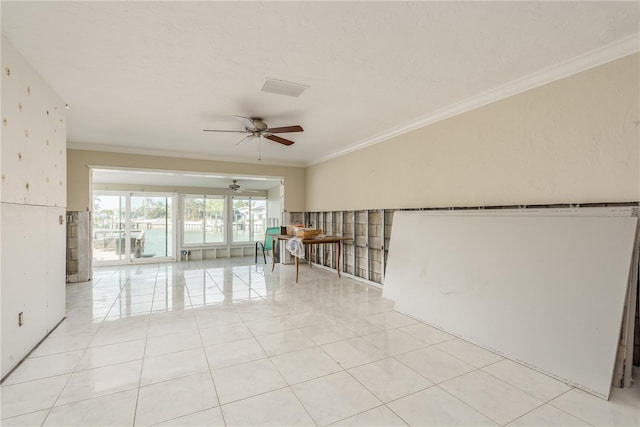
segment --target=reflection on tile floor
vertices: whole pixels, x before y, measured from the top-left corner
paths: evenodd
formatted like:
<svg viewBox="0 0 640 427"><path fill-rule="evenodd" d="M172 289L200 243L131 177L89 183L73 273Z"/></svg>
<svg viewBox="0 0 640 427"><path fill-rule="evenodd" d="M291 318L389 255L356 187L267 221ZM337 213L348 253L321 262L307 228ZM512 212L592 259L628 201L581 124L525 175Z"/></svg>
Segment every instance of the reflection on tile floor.
<svg viewBox="0 0 640 427"><path fill-rule="evenodd" d="M491 425L536 426L640 425L640 388L614 389L609 403L393 311L393 302L382 298L381 290L318 268L302 270L299 284L295 283L293 266L277 266L273 274L265 264L254 265L251 257L220 260L96 268L93 282L67 285L67 319L1 385L1 425L312 425Z"/></svg>

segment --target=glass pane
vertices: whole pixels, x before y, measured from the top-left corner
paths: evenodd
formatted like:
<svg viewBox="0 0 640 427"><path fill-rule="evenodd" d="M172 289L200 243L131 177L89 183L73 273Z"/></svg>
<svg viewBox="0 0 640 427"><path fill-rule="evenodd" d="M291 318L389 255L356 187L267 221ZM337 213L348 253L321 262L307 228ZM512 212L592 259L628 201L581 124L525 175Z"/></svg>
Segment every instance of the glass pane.
<svg viewBox="0 0 640 427"><path fill-rule="evenodd" d="M93 259L97 261L109 261L120 260L124 258L125 250L125 197L116 195L104 195L96 194L93 198Z"/></svg>
<svg viewBox="0 0 640 427"><path fill-rule="evenodd" d="M200 244L204 243L204 238L203 225L205 200L204 197L184 196L183 217L183 240L184 244Z"/></svg>
<svg viewBox="0 0 640 427"><path fill-rule="evenodd" d="M235 242L244 242L251 241L250 230L250 214L249 216L250 203L249 199L244 199L234 198L232 204L233 208L232 219L233 222L232 227L232 240Z"/></svg>
<svg viewBox="0 0 640 427"><path fill-rule="evenodd" d="M252 238L253 241L264 241L267 222L266 210L267 206L266 201L267 200L253 199L251 201L251 208Z"/></svg>
<svg viewBox="0 0 640 427"><path fill-rule="evenodd" d="M173 249L174 251L173 239L175 234L173 228L173 197L165 197L166 211L166 235L167 243L166 252L166 256L174 256Z"/></svg>
<svg viewBox="0 0 640 427"><path fill-rule="evenodd" d="M205 226L206 233L205 240L206 243L220 243L224 242L224 198L213 198L207 197L205 204L206 223Z"/></svg>
<svg viewBox="0 0 640 427"><path fill-rule="evenodd" d="M131 258L163 257L172 256L172 231L170 215L171 209L170 203L168 198L163 196L131 196Z"/></svg>

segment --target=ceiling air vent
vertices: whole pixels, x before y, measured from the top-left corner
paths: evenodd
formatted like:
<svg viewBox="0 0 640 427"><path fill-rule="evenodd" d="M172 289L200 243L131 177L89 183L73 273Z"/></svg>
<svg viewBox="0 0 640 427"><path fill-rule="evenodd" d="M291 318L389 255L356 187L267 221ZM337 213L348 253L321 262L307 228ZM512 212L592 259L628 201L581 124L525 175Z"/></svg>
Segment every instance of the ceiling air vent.
<svg viewBox="0 0 640 427"><path fill-rule="evenodd" d="M308 85L301 84L289 82L281 80L267 78L261 90L264 92L267 92L295 97L300 96L305 89L309 87Z"/></svg>

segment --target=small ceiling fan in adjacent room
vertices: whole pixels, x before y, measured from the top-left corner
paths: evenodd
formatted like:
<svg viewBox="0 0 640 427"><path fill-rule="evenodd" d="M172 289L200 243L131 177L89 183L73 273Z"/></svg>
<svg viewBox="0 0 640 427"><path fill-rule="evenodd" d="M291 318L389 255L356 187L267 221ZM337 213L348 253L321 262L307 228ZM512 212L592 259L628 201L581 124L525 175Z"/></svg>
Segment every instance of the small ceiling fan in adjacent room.
<svg viewBox="0 0 640 427"><path fill-rule="evenodd" d="M222 130L204 129L203 132L219 132L240 133L249 134L242 139L236 145L246 142L254 138L258 138L262 137L286 146L294 145L294 141L289 140L273 134L297 132L302 132L303 128L298 125L271 128L260 118L255 117L251 118L240 116L233 116L237 119L241 121L245 128L245 130Z"/></svg>
<svg viewBox="0 0 640 427"><path fill-rule="evenodd" d="M234 192L239 193L259 193L258 191L241 189L241 187L237 182L239 181L235 179L233 181L232 179L232 184L231 184L227 187Z"/></svg>

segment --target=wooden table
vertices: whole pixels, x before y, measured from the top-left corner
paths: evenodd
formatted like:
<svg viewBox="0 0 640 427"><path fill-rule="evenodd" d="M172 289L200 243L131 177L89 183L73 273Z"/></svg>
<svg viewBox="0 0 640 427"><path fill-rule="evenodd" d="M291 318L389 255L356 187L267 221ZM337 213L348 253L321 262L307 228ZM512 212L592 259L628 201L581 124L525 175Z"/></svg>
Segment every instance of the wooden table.
<svg viewBox="0 0 640 427"><path fill-rule="evenodd" d="M340 265L341 243L348 240L353 240L352 238L339 236L325 236L323 237L306 238L302 239L302 244L310 246L310 254L312 250L313 245L322 244L336 244L336 268L338 277L341 277L340 272ZM293 238L292 236L284 235L271 235L272 239L272 248L275 248L276 243L279 241L287 241ZM298 282L299 270L299 257L295 257L296 275L296 283ZM272 272L274 271L275 265L275 257L272 257ZM311 253L309 257L309 266L311 267Z"/></svg>

